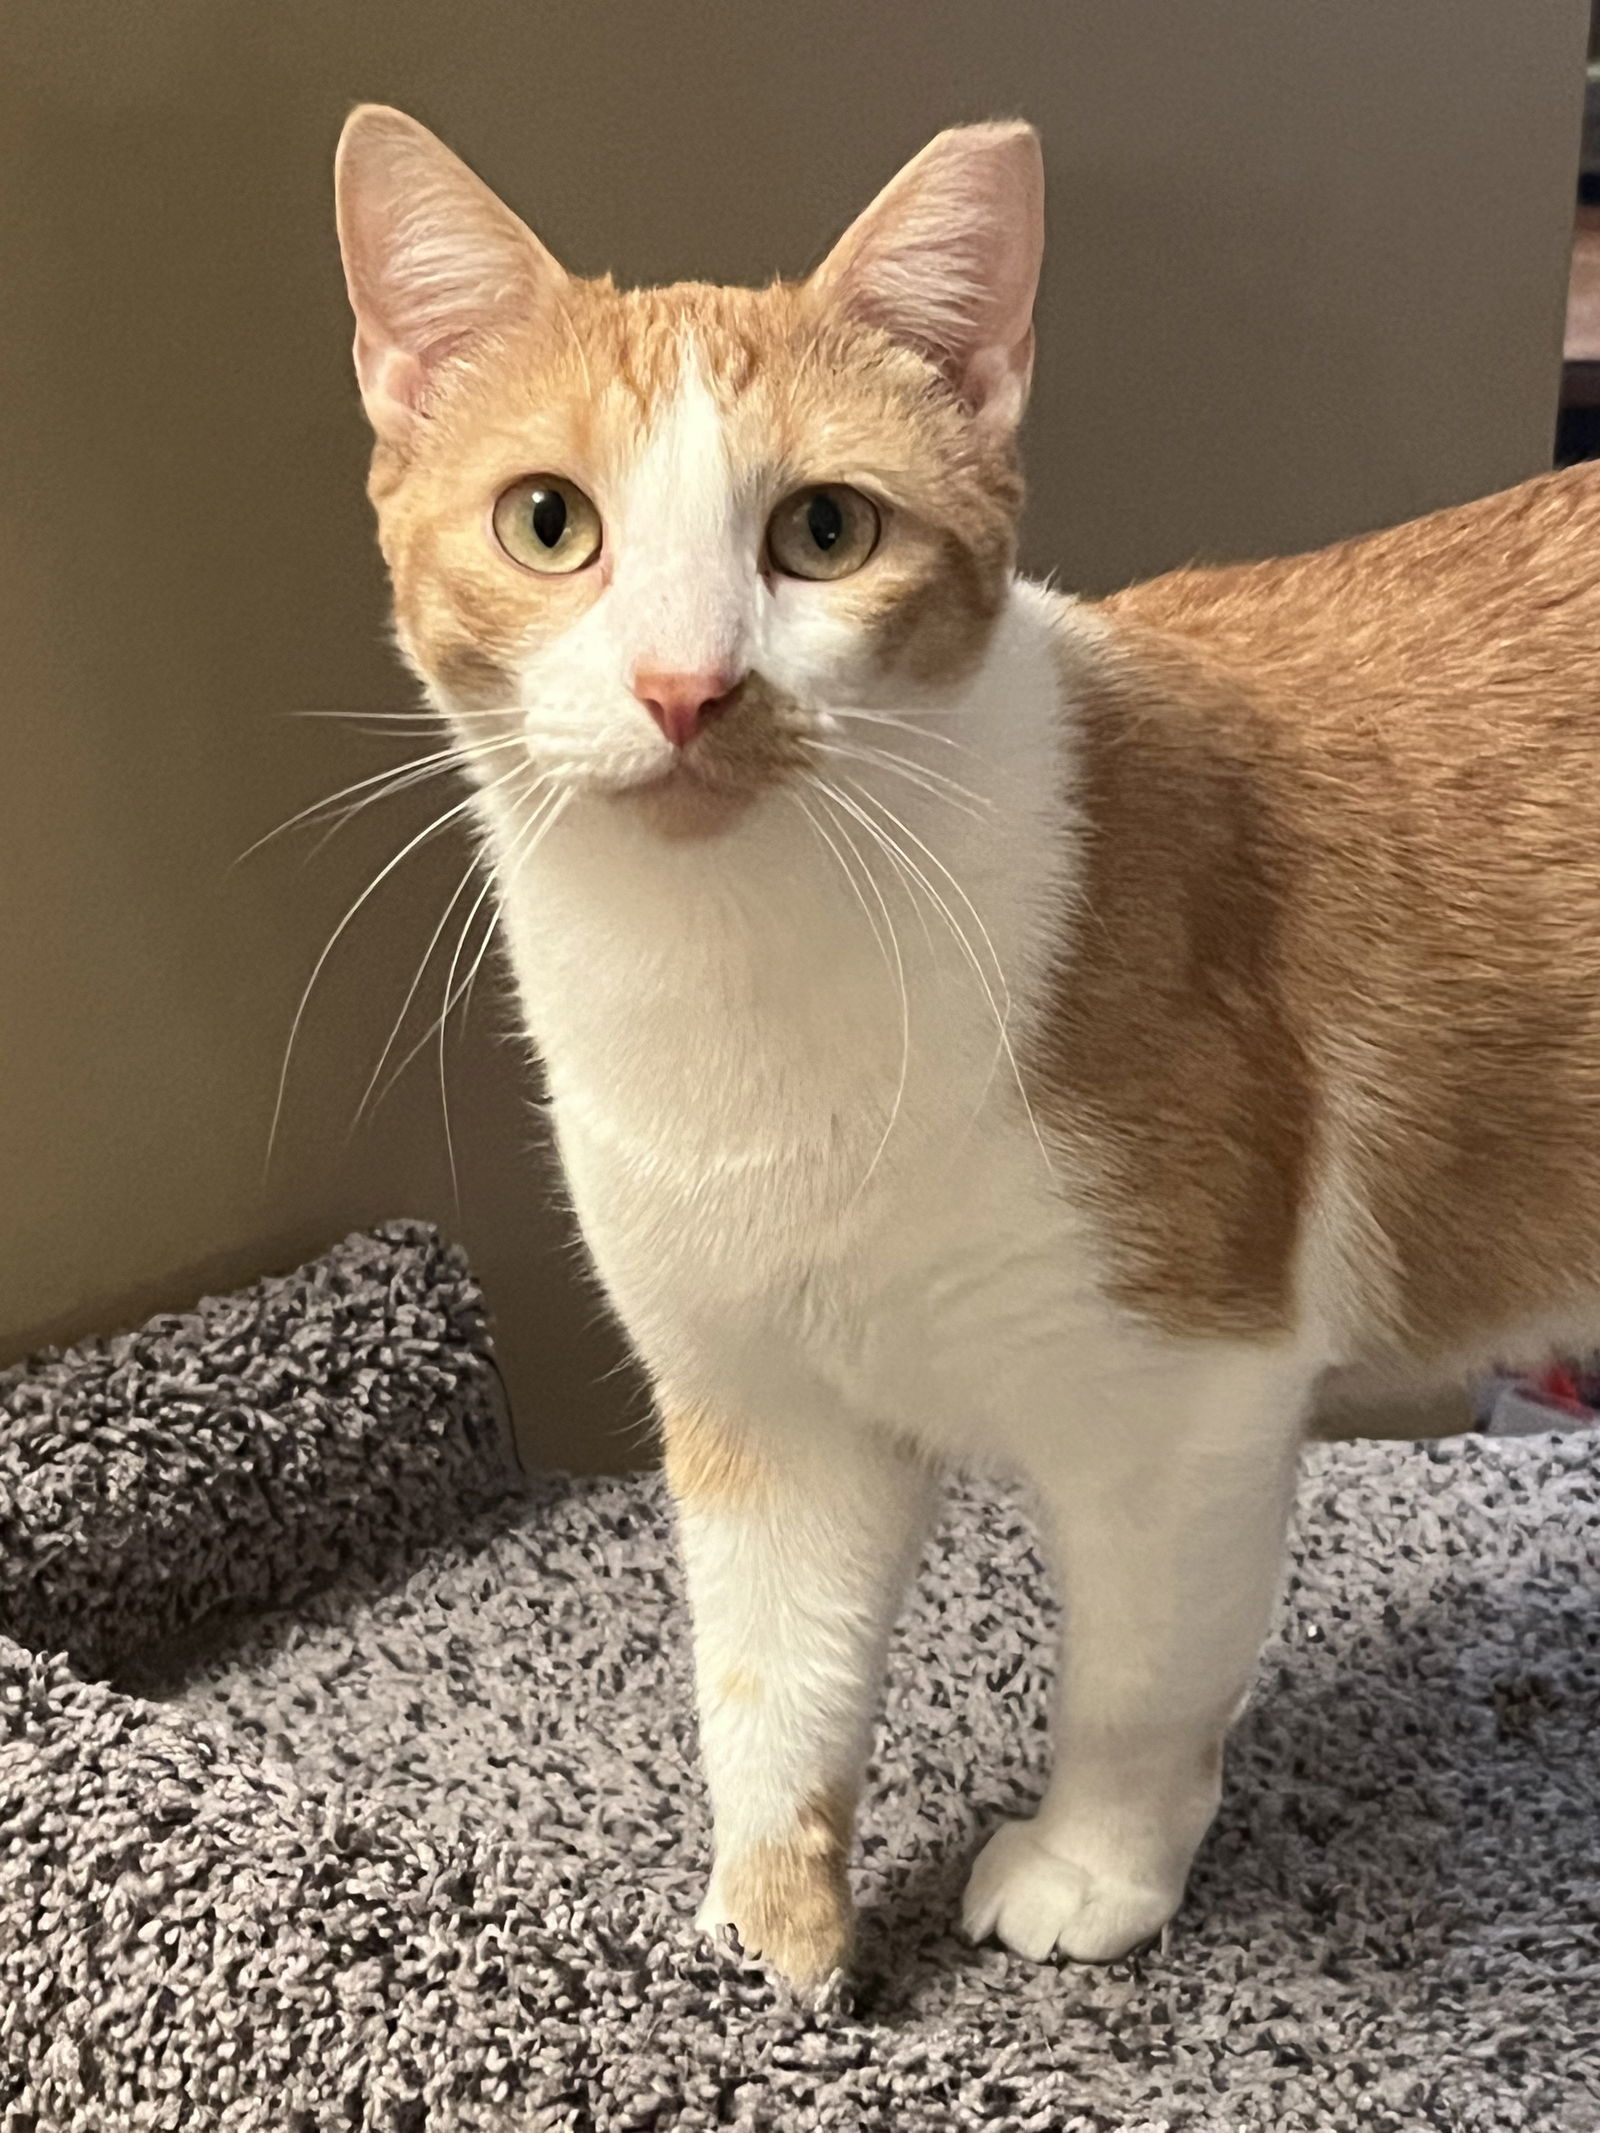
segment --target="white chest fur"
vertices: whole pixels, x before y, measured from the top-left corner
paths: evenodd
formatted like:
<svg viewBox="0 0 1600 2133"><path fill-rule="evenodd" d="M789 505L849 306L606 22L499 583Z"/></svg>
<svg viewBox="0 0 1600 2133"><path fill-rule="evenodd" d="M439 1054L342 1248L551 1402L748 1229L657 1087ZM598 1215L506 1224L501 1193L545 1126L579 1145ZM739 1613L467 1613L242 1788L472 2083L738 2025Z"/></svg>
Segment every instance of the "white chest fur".
<svg viewBox="0 0 1600 2133"><path fill-rule="evenodd" d="M1033 588L1019 585L983 670L927 724L946 744L895 748L966 788L967 798L885 771L770 795L720 838L671 842L651 833L624 801L581 802L559 823L506 902L507 929L528 1023L547 1064L557 1134L580 1220L603 1280L652 1370L680 1398L749 1408L843 1402L891 1424L948 1439L1016 1360L1094 1307L1092 1256L1023 1098L1012 1058L1062 940L1071 846L1050 608ZM867 824L879 823L899 847L898 864L873 840Z"/></svg>

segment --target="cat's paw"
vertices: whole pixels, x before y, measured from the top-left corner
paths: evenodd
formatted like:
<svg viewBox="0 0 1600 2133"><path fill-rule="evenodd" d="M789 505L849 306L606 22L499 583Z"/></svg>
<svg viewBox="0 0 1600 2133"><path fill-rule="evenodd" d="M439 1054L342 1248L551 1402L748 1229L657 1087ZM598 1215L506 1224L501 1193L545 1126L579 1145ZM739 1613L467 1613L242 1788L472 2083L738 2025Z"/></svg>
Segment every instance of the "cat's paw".
<svg viewBox="0 0 1600 2133"><path fill-rule="evenodd" d="M810 1994L848 1963L853 1937L853 1905L840 1861L788 1845L761 1844L717 1866L696 1922L702 1931L713 1932L732 1925L745 1955L760 1958L798 1991Z"/></svg>
<svg viewBox="0 0 1600 2133"><path fill-rule="evenodd" d="M963 1927L974 1941L993 1935L1022 1956L1039 1962L1057 1951L1078 1962L1102 1962L1116 1959L1160 1932L1182 1900L1182 1886L1143 1885L1051 1852L1036 1834L1033 1822L1005 1823L987 1842L972 1870L963 1901Z"/></svg>

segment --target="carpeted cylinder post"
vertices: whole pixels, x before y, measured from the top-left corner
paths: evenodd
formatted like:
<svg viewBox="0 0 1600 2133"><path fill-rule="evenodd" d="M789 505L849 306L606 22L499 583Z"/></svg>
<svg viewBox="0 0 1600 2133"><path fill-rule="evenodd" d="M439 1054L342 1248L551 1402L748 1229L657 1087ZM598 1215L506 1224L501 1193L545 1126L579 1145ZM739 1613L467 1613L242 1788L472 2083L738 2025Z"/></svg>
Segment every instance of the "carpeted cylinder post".
<svg viewBox="0 0 1600 2133"><path fill-rule="evenodd" d="M514 1481L508 1434L481 1294L462 1254L425 1225L399 1222L354 1235L308 1266L127 1333L34 1360L0 1376L0 1633L34 1650L66 1652L79 1672L106 1674L220 1614L285 1605L339 1573L378 1570L447 1531Z"/></svg>

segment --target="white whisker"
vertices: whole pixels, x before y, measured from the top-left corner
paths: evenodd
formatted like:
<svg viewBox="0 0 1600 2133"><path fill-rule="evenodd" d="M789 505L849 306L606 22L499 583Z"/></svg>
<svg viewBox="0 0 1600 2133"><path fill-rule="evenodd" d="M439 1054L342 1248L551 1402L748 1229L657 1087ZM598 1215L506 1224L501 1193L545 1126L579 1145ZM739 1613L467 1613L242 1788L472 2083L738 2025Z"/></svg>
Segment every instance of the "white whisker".
<svg viewBox="0 0 1600 2133"><path fill-rule="evenodd" d="M855 725L891 725L901 734L915 734L918 740L938 740L940 749L960 749L963 755L975 755L975 749L952 734L943 734L924 722L928 719L955 719L955 710L925 710L913 719L900 719L890 710L864 710L860 704L829 704L828 714L829 719L851 719Z"/></svg>
<svg viewBox="0 0 1600 2133"><path fill-rule="evenodd" d="M347 1129L347 1140L354 1135L366 1111L375 1086L408 1014L452 913L472 881L477 870L476 855L469 863L436 925L388 1034Z"/></svg>
<svg viewBox="0 0 1600 2133"><path fill-rule="evenodd" d="M474 793L458 801L414 836L383 867L350 906L319 955L304 988L291 1025L277 1087L265 1158L264 1177L270 1174L270 1166L281 1118L294 1045L313 991L328 958L353 919L380 885L411 853L474 805L478 796Z"/></svg>
<svg viewBox="0 0 1600 2133"><path fill-rule="evenodd" d="M391 741L396 738L426 732L426 724L421 718L397 714L358 714L305 712L286 714L297 718L340 723L354 736L364 739ZM441 730L441 722L436 719L432 722L434 732Z"/></svg>
<svg viewBox="0 0 1600 2133"><path fill-rule="evenodd" d="M913 908L919 916L930 955L936 954L923 903L930 904L960 944L970 960L974 960L975 954L948 907L922 871L915 866L878 824L835 787L827 785L826 790L836 804L849 810L854 818L884 852L896 874L905 887ZM986 984L986 974L979 971L980 981Z"/></svg>
<svg viewBox="0 0 1600 2133"><path fill-rule="evenodd" d="M829 708L828 716L856 723L895 729L970 754L976 753L969 745L948 734L938 732L919 720L912 720L881 712L833 706ZM948 711L934 710L923 714L924 718L954 715Z"/></svg>
<svg viewBox="0 0 1600 2133"><path fill-rule="evenodd" d="M852 777L849 782L853 790L885 817L892 828L908 839L944 877L966 908L987 949L1007 1017L1011 1007L1011 997L1003 966L987 928L967 893L946 865L917 834L880 799ZM902 855L908 865L915 865L902 850Z"/></svg>
<svg viewBox="0 0 1600 2133"><path fill-rule="evenodd" d="M827 752L831 757L879 766L900 776L932 797L940 799L976 820L983 819L983 812L992 808L992 802L931 769L886 750L854 747L847 744L829 743Z"/></svg>
<svg viewBox="0 0 1600 2133"><path fill-rule="evenodd" d="M351 1122L350 1133L354 1133L367 1109L386 1062L399 1036L453 911L467 890L477 869L478 859L475 854L450 898L436 926L366 1085ZM523 766L516 765L484 789L486 793L499 790L519 775Z"/></svg>
<svg viewBox="0 0 1600 2133"><path fill-rule="evenodd" d="M550 819L567 797L546 792L536 802L531 819L519 834L517 868L531 852L530 838ZM423 1033L409 1048L391 1072L373 1105L374 1110L381 1106L406 1069L434 1036L439 1026L438 1021L431 1021ZM461 949L483 904L494 891L497 877L491 864L464 923L447 979L446 992L448 996ZM542 776L530 790L536 790L548 780ZM494 929L492 925L483 944L485 949ZM451 997L449 1004L452 1008L456 1001ZM472 976L479 966L474 963Z"/></svg>
<svg viewBox="0 0 1600 2133"><path fill-rule="evenodd" d="M237 867L273 840L301 824L312 821L352 795L362 793L369 795L345 813L338 827L365 806L464 763L481 759L511 744L518 737L510 736L492 743L475 744L464 748L457 742L406 763L371 774L302 809L252 843L231 864Z"/></svg>
<svg viewBox="0 0 1600 2133"><path fill-rule="evenodd" d="M921 869L905 854L881 825L871 820L838 795L841 803L852 807L863 825L885 851L904 883L923 922L925 935L929 938L923 902L929 903L945 925L977 979L997 1031L997 1041L983 1088L980 1092L973 1114L982 1108L1000 1061L1007 1053L1005 1023L1010 1001L1007 997L1005 1013L996 999L988 977L969 939L946 900Z"/></svg>
<svg viewBox="0 0 1600 2133"><path fill-rule="evenodd" d="M470 927L485 898L493 891L495 878L492 869L459 937L446 979L444 1005L438 1019L438 1061L442 1114L453 1195L459 1215L461 1202L453 1136L449 1113L445 1038L449 1017L458 1000L469 988L495 929L490 926L462 990L454 990L455 973ZM508 887L513 886L523 867L546 837L573 797L570 787L536 812L530 839L526 834L514 858Z"/></svg>
<svg viewBox="0 0 1600 2133"><path fill-rule="evenodd" d="M835 819L834 825L865 875L882 914L893 956L893 969L898 985L901 1026L901 1055L897 1085L884 1131L852 1199L859 1198L875 1172L901 1111L909 1074L910 1042L910 1002L903 958L889 907L871 867L855 845L843 823ZM797 799L815 829L831 844L826 831L814 819L798 794Z"/></svg>
<svg viewBox="0 0 1600 2133"><path fill-rule="evenodd" d="M853 873L832 837L805 805L802 796L791 787L785 787L786 791L799 807L815 833L831 853L862 909L887 968L892 966L888 947L878 923L864 897Z"/></svg>
<svg viewBox="0 0 1600 2133"><path fill-rule="evenodd" d="M466 770L470 765L487 762L488 758L509 748L521 748L521 735L516 735L494 743L478 744L457 751L436 766L397 777L394 782L368 794L341 811L309 851L304 864L309 865L333 838L366 808L432 781L455 770Z"/></svg>
<svg viewBox="0 0 1600 2133"><path fill-rule="evenodd" d="M464 1038L470 1021L474 985L488 949L500 927L502 916L501 906L496 902L490 913L489 923L470 970L462 1000L462 1012L457 1027L457 1040L459 1044Z"/></svg>
<svg viewBox="0 0 1600 2133"><path fill-rule="evenodd" d="M862 751L872 758L909 767L949 791L984 809L993 808L993 800L933 765L921 762L910 756L869 741L860 744Z"/></svg>
<svg viewBox="0 0 1600 2133"><path fill-rule="evenodd" d="M1012 1008L1010 988L991 934L968 894L943 861L883 802L852 778L851 787L921 851L950 884L971 917L987 949L1002 998L998 1001L974 949L946 902L902 848L900 855L941 911L974 970L994 1018L999 1045L1003 1051L1046 1168L1054 1176L1054 1167L1021 1075L1008 1027ZM834 796L865 824L867 820L861 810L835 789ZM882 842L891 843L888 833L880 831Z"/></svg>
<svg viewBox="0 0 1600 2133"><path fill-rule="evenodd" d="M370 724L376 722L392 727L410 730L427 723L438 725L444 723L444 715L430 708L403 709L383 708L364 710L329 708L293 708L281 715L295 719Z"/></svg>

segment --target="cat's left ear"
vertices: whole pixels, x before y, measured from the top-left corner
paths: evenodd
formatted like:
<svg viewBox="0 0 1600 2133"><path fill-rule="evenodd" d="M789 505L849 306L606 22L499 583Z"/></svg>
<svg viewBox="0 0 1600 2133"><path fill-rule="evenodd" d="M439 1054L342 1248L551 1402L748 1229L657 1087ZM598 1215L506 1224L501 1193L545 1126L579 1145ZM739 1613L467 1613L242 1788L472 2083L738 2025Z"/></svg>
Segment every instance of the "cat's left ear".
<svg viewBox="0 0 1600 2133"><path fill-rule="evenodd" d="M931 360L981 423L1001 433L1016 428L1026 401L1033 360L1032 313L1043 247L1043 169L1037 134L1024 122L955 127L938 135L900 172L844 234L810 282L823 298L917 350Z"/></svg>
<svg viewBox="0 0 1600 2133"><path fill-rule="evenodd" d="M567 275L543 245L476 175L421 123L390 107L363 104L349 116L340 138L334 167L338 228L348 290L356 319L355 362L364 405L378 434L398 437L427 413L450 369L499 332L535 320L558 299Z"/></svg>

